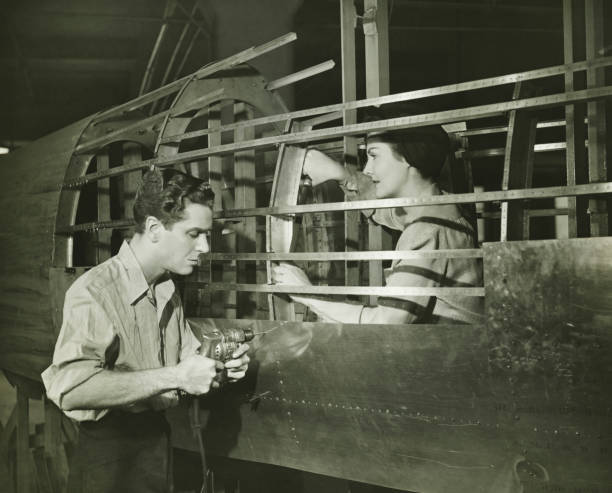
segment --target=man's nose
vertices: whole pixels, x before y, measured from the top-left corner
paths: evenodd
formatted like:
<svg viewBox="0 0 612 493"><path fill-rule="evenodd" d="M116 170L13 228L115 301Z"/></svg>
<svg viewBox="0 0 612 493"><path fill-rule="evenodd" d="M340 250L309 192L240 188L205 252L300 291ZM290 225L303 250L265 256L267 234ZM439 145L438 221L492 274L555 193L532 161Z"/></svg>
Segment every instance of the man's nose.
<svg viewBox="0 0 612 493"><path fill-rule="evenodd" d="M205 253L209 252L209 247L206 235L202 234L198 236L198 239L196 243L196 250L201 253Z"/></svg>
<svg viewBox="0 0 612 493"><path fill-rule="evenodd" d="M363 172L365 175L372 176L373 174L373 167L372 160L370 159L368 159L365 166L363 170Z"/></svg>

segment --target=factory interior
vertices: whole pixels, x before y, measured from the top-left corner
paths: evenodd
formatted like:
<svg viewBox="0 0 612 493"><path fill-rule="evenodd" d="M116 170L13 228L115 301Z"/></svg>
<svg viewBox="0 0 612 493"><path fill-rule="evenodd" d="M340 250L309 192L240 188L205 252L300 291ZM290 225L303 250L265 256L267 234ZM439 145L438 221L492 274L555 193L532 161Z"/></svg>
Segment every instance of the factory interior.
<svg viewBox="0 0 612 493"><path fill-rule="evenodd" d="M215 334L247 334L250 362L244 378L197 397L183 395L165 414L170 430L170 492L220 493L612 493L612 219L612 2L601 0L177 0L5 0L0 27L0 493L105 492L69 482L81 428L49 395L40 375L50 366L66 316L65 295L71 284L97 266L112 260L135 234L133 209L145 171L176 169L202 179L214 193L208 246L189 275L172 275L188 326L200 342ZM370 142L384 134L434 127L442 129L448 146L437 182L440 195L349 197L345 181L317 183L304 169L312 150L322 151L354 175L366 171ZM478 321L381 322L326 317L301 299L340 300L371 310L407 296L479 300L484 311ZM378 212L448 206L464 211L474 240L472 246L402 249L406 231L375 222ZM423 287L384 282L398 263L431 261L472 262L480 271L479 283L442 281ZM276 282L274 267L285 261L300 268L310 281L300 286ZM369 121L367 112L384 109L392 115Z"/></svg>

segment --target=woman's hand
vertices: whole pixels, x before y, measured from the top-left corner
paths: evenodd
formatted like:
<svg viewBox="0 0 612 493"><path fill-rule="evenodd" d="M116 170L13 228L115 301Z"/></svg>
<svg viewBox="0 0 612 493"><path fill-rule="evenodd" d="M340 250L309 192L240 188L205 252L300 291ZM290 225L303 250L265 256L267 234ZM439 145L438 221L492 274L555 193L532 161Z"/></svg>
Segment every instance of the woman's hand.
<svg viewBox="0 0 612 493"><path fill-rule="evenodd" d="M297 266L285 263L281 263L272 268L272 279L275 284L279 284L299 286L309 286L311 283L304 271Z"/></svg>
<svg viewBox="0 0 612 493"><path fill-rule="evenodd" d="M313 186L315 186L329 180L344 181L348 178L348 173L342 164L337 162L322 152L316 149L309 149L306 154L303 171L304 174L310 177Z"/></svg>

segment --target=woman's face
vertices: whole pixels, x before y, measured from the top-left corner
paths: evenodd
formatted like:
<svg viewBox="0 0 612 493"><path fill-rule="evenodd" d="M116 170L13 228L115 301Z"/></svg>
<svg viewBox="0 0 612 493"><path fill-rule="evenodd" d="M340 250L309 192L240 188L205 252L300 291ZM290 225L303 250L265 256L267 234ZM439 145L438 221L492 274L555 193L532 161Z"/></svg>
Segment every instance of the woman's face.
<svg viewBox="0 0 612 493"><path fill-rule="evenodd" d="M367 175L371 177L375 185L376 198L395 198L403 196L402 191L409 179L409 165L404 158L394 152L391 144L374 140L369 140L367 144L367 150L368 160L363 172Z"/></svg>

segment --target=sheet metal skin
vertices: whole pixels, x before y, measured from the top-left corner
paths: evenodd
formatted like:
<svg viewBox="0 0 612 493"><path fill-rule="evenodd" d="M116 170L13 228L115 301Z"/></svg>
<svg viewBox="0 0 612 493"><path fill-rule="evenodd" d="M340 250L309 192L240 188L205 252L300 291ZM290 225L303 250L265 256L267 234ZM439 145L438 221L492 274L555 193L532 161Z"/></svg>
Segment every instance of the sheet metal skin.
<svg viewBox="0 0 612 493"><path fill-rule="evenodd" d="M481 326L436 326L346 325L265 321L193 319L192 324L197 335L210 326L250 326L257 332L278 328L255 339L251 365L246 380L201 400L208 452L239 459L276 464L332 476L417 492L507 492L530 491L608 491L612 485L610 468L611 432L611 399L607 391L612 373L612 312L612 238L498 243L484 245L488 322ZM194 444L183 408L170 413L176 445L192 449Z"/></svg>
<svg viewBox="0 0 612 493"><path fill-rule="evenodd" d="M46 366L55 341L52 323L52 308L49 302L52 292L48 272L54 261L54 231L61 186L75 146L90 122L87 118L42 138L1 158L0 163L0 368L33 378L39 378L39 370Z"/></svg>
<svg viewBox="0 0 612 493"><path fill-rule="evenodd" d="M477 326L436 326L342 325L310 323L207 319L191 319L194 330L198 335L208 326L252 326L257 332L279 327L255 340L252 365L245 380L202 400L206 443L210 453L246 460L276 464L326 475L414 491L443 492L447 491L462 492L519 491L515 489L501 489L494 485L513 485L513 465L521 450L507 447L503 429L498 429L492 397L487 392L487 341L485 328ZM179 408L170 412L176 446L192 448L194 444L184 410Z"/></svg>
<svg viewBox="0 0 612 493"><path fill-rule="evenodd" d="M62 190L62 183L68 178L85 173L95 153L77 155L73 152L82 139L95 138L108 132L117 125L108 122L97 126L92 125L93 115L62 129L52 133L3 157L0 169L0 239L2 246L0 258L0 359L0 368L34 380L40 380L40 374L49 364L57 333L55 323L57 312L54 302L58 286L65 286L53 268L70 266L67 253L68 237L54 234L58 226L74 223L78 204L79 190ZM127 139L150 147L153 143L151 131L139 133L135 131L122 137ZM130 124L132 120L125 120L123 124Z"/></svg>
<svg viewBox="0 0 612 493"><path fill-rule="evenodd" d="M565 240L535 241L488 244L484 245L484 260L489 346L489 368L500 426L512 428L514 447L525 450L526 458L542 466L540 475L549 476L548 491L583 491L606 492L612 490L612 397L609 390L612 379L612 237Z"/></svg>

